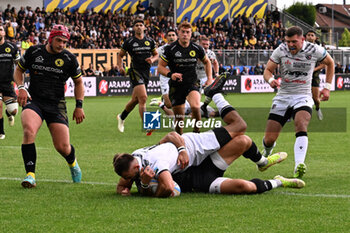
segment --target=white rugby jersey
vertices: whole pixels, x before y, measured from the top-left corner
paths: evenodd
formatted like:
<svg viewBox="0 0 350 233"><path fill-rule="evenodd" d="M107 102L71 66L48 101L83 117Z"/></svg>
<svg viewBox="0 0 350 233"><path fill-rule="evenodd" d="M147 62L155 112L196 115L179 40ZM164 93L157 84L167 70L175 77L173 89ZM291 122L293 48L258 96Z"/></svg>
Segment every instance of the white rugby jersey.
<svg viewBox="0 0 350 233"><path fill-rule="evenodd" d="M151 147L146 147L136 150L132 154L138 161L140 165L140 169L149 165L153 169L155 173L156 179L162 171L167 170L171 173L180 169L180 168L177 164L178 153L177 149L175 145L171 143L164 143L164 144L149 146Z"/></svg>
<svg viewBox="0 0 350 233"><path fill-rule="evenodd" d="M287 45L283 43L276 49L274 51L270 58L271 61L275 63L280 64L280 71L282 78L281 86L279 90L278 89L278 94L306 94L311 95L311 86L312 76L316 63L321 61L326 58L327 54L326 49L316 44L305 41L304 40L302 48L295 56L291 54Z"/></svg>
<svg viewBox="0 0 350 233"><path fill-rule="evenodd" d="M164 44L164 45L159 47L157 50L157 51L159 55L160 58L164 53L164 50L167 45L168 47L168 44ZM170 78L165 76L161 74L159 74L159 76L167 79L171 79ZM168 66L165 68L170 68Z"/></svg>
<svg viewBox="0 0 350 233"><path fill-rule="evenodd" d="M204 65L203 62L200 61L199 60L196 68L196 71L198 79L207 78ZM208 49L207 48L206 55L209 59L209 60L216 59L216 55L215 54L212 50Z"/></svg>

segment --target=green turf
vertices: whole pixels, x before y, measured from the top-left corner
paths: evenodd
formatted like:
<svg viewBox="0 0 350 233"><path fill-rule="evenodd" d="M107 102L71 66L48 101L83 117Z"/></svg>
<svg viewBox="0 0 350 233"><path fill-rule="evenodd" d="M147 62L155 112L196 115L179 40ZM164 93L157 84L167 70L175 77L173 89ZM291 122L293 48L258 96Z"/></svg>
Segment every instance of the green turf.
<svg viewBox="0 0 350 233"><path fill-rule="evenodd" d="M310 132L308 153L306 161L309 169L305 177L306 187L300 190L286 189L277 189L261 195L243 195L233 196L202 194L181 194L179 198L160 199L140 197L134 187L132 197L122 197L115 194L115 185L119 179L112 169L112 156L118 152L131 152L135 149L158 142L164 134L156 132L148 138L142 130L137 108L127 118L124 135L117 131L115 115L123 109L129 97L101 97L85 99L84 106L87 120L79 126L70 121L71 142L76 148L77 157L83 173L83 181L91 183L72 184L68 167L62 157L54 149L45 123L40 130L36 142L38 156L36 173L37 187L28 191L19 186L25 175L20 147L22 138L20 117L16 115L16 125L10 129L5 120L6 139L0 141L0 186L1 191L0 232L349 232L350 206L349 152L350 136L348 117L346 132ZM262 173L258 172L253 163L241 157L226 171L226 176L238 178L250 179L255 177L269 179L276 175L291 176L294 164L293 151L295 137L293 132L285 132L280 135L275 151L286 151L290 155L286 161ZM226 97L232 105L241 108L257 108L256 115L262 115L258 108L270 108L273 94L231 94ZM350 92L332 92L330 102L322 103L322 107L346 108L347 116L350 112ZM260 150L263 131L247 132L257 144ZM74 101L68 98L69 116L72 116ZM314 119L314 124L328 124L326 114L323 123ZM337 123L337 118L331 122Z"/></svg>

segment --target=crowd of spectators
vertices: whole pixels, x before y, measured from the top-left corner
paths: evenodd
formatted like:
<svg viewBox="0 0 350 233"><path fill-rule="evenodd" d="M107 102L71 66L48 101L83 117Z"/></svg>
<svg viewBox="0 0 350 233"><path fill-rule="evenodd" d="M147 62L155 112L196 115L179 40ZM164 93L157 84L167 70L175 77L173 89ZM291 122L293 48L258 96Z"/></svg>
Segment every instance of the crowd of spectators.
<svg viewBox="0 0 350 233"><path fill-rule="evenodd" d="M144 19L146 27L145 35L153 38L158 46L162 45L166 42L164 38L167 30L175 28L174 19L174 9L172 1L168 6L164 6L161 1L158 7L154 7L151 2L147 8L139 2L134 15L129 10L112 13L110 10L106 13L87 10L83 13L76 11L71 12L69 8L65 9L56 9L52 12L46 12L45 8L38 7L34 10L30 6L22 7L18 10L14 7L8 4L6 9L0 12L0 22L5 28L7 39L17 44L18 47L23 50L27 49L32 45L41 44L45 44L52 26L56 24L63 24L67 26L71 33L71 37L68 48L96 49L109 49L120 48L124 41L132 35L132 24L135 19L140 17ZM254 49L273 50L281 43L285 34L285 30L280 19L280 14L277 8L273 11L267 11L263 19L252 16L239 15L230 21L227 19L223 21L219 19L214 24L210 18L200 19L192 23L193 29L193 41L198 41L200 35L205 35L211 40L211 49L220 49L249 50ZM247 67L231 73L260 74L263 69L263 65L257 64L261 68L253 67ZM108 72L103 70L94 70L100 75L109 75L109 73L118 73L113 66ZM349 72L349 69L337 69L343 72Z"/></svg>
<svg viewBox="0 0 350 233"><path fill-rule="evenodd" d="M33 45L46 43L50 30L54 24L64 24L69 28L71 35L69 46L73 48L107 49L120 48L124 40L131 36L132 30L132 23L137 17L141 17L145 20L146 28L146 35L152 37L156 42L158 46L163 45L166 31L175 27L174 22L174 8L172 2L168 6L164 6L162 1L158 7L153 7L151 2L147 9L139 2L136 13L132 14L129 10L112 13L110 10L106 13L87 10L82 14L77 11L71 12L69 8L65 9L56 9L52 12L46 12L44 6L41 10L38 6L34 11L30 6L22 7L18 10L9 4L5 10L0 12L0 21L5 27L7 39L17 44L20 49L26 49ZM281 43L284 36L285 31L280 20L278 11L268 12L263 20L253 16L247 17L243 15L239 15L230 22L229 20L221 21L220 19L214 24L210 18L205 19L201 19L193 23L193 40L197 41L200 35L206 35L211 41L212 49L274 49Z"/></svg>

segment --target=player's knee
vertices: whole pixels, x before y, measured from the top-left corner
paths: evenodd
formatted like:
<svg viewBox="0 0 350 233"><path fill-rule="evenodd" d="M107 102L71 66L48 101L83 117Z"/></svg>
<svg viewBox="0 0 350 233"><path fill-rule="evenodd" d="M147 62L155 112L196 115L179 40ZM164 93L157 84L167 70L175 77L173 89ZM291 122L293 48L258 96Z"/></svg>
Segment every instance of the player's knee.
<svg viewBox="0 0 350 233"><path fill-rule="evenodd" d="M61 155L66 156L70 154L71 150L70 144L68 143L57 143L59 144L55 144L55 147L56 151L60 153Z"/></svg>
<svg viewBox="0 0 350 233"><path fill-rule="evenodd" d="M16 100L12 99L8 101L6 101L6 109L8 113L14 116L17 114L18 110L18 102L17 104Z"/></svg>
<svg viewBox="0 0 350 233"><path fill-rule="evenodd" d="M236 136L234 139L237 143L239 145L243 147L245 152L246 151L250 148L250 147L252 143L252 142L251 138L245 135L238 135L240 136Z"/></svg>
<svg viewBox="0 0 350 233"><path fill-rule="evenodd" d="M138 98L138 103L141 104L146 104L147 98L147 96L141 96L139 97Z"/></svg>
<svg viewBox="0 0 350 233"><path fill-rule="evenodd" d="M29 140L34 140L35 136L35 132L32 128L23 126L23 133L24 139Z"/></svg>

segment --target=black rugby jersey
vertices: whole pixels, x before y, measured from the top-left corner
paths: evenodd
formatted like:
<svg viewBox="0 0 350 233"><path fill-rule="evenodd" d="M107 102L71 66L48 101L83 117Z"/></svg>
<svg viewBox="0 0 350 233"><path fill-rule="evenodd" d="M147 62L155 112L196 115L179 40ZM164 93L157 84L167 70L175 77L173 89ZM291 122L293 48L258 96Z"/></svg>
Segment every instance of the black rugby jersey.
<svg viewBox="0 0 350 233"><path fill-rule="evenodd" d="M14 63L14 62L19 60L20 58L19 50L18 50L17 46L9 42L4 42L4 44L0 45L0 83L8 83L12 81L13 81Z"/></svg>
<svg viewBox="0 0 350 233"><path fill-rule="evenodd" d="M65 88L65 84L69 77L74 79L81 77L81 70L77 60L73 54L66 50L58 54L49 54L44 45L39 45L37 46L31 46L20 59L18 66L23 70L29 70L30 74L30 81L29 92L33 100L38 99L45 102L58 102L64 98Z"/></svg>
<svg viewBox="0 0 350 233"><path fill-rule="evenodd" d="M155 43L153 39L146 37L145 37L141 40L135 37L131 37L125 41L122 47L122 49L126 52L128 52L131 57L132 61L131 63L131 67L137 70L149 70L151 66L148 62L145 61L145 59L150 57L153 55L153 51L157 48L155 48Z"/></svg>
<svg viewBox="0 0 350 233"><path fill-rule="evenodd" d="M182 83L171 80L173 84L177 83L178 85L192 83L196 82L197 78L196 69L198 59L202 60L205 58L206 54L204 50L200 45L190 42L189 46L185 48L180 45L178 40L170 45L165 47L163 55L161 55L161 59L168 63L171 72L175 73L179 73L183 74L183 79Z"/></svg>

